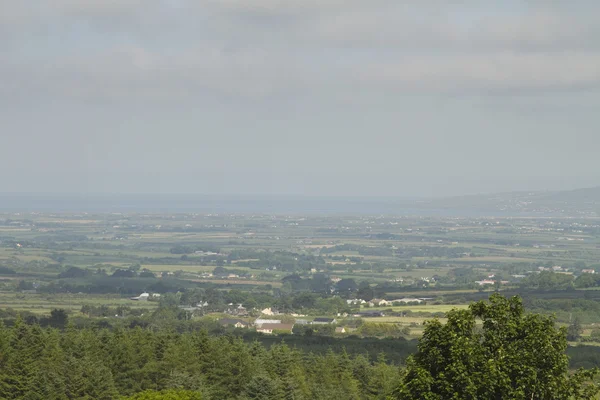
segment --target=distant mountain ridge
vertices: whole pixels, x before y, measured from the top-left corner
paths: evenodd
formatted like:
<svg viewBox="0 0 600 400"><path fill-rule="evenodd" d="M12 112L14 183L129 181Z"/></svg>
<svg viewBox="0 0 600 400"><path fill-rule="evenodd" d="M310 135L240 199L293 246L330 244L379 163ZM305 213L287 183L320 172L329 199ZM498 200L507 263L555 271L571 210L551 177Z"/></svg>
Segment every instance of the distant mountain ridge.
<svg viewBox="0 0 600 400"><path fill-rule="evenodd" d="M513 192L460 196L417 201L416 206L423 209L447 209L462 210L467 209L483 211L522 214L522 213L545 215L583 216L593 217L600 215L600 187L593 187L562 191L543 191Z"/></svg>

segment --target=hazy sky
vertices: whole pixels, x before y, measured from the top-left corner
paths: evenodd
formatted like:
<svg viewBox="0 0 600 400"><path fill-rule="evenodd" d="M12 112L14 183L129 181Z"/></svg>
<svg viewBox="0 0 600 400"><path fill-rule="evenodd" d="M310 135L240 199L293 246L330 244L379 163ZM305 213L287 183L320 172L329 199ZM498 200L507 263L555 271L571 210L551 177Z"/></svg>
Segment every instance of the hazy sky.
<svg viewBox="0 0 600 400"><path fill-rule="evenodd" d="M335 0L0 0L0 192L136 192L400 196L447 195L529 189L557 189L600 185L600 3L596 0L461 1Z"/></svg>

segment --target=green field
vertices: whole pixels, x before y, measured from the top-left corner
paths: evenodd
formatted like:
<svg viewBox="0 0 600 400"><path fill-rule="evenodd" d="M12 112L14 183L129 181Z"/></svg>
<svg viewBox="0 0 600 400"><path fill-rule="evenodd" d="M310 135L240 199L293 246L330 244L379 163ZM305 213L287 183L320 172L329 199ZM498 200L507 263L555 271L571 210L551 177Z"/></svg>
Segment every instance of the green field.
<svg viewBox="0 0 600 400"><path fill-rule="evenodd" d="M468 304L452 305L448 305L443 304L439 305L412 305L402 306L380 307L374 307L366 308L363 310L374 311L380 311L391 310L395 312L403 312L407 311L416 312L422 312L435 313L442 312L444 313L456 309L464 309L468 308Z"/></svg>
<svg viewBox="0 0 600 400"><path fill-rule="evenodd" d="M39 314L48 314L53 309L65 309L74 312L78 312L83 305L98 306L106 305L111 307L122 306L126 306L151 310L156 308L159 303L146 301L136 301L125 298L111 296L93 295L75 295L52 295L30 294L20 294L0 292L0 308L11 309L19 311L26 311Z"/></svg>

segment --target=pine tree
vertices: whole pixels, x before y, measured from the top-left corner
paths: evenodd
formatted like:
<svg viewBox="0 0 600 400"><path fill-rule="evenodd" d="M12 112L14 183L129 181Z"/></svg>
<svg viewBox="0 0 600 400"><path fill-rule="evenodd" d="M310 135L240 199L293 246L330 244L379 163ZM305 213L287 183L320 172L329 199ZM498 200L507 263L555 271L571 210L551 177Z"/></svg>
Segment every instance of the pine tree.
<svg viewBox="0 0 600 400"><path fill-rule="evenodd" d="M172 390L158 391L153 391L149 390L131 396L124 399L125 400L202 400L202 395L199 393L191 391Z"/></svg>
<svg viewBox="0 0 600 400"><path fill-rule="evenodd" d="M30 390L30 385L37 373L39 366L37 362L41 357L43 351L44 341L43 332L38 325L30 326L26 325L19 315L8 339L11 350L8 354L5 365L2 371L2 376L0 379L0 398L10 399L17 398L21 398Z"/></svg>
<svg viewBox="0 0 600 400"><path fill-rule="evenodd" d="M241 398L244 400L248 399L265 400L284 400L283 392L278 381L265 375L256 375L248 382Z"/></svg>

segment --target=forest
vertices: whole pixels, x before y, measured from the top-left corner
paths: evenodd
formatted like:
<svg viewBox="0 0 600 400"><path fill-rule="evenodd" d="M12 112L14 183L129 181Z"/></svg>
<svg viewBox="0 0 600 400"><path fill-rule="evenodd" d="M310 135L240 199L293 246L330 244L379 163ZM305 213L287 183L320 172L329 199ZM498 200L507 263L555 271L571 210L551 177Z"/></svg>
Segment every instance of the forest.
<svg viewBox="0 0 600 400"><path fill-rule="evenodd" d="M63 330L30 325L18 318L13 327L0 327L0 399L110 399L133 395L146 391L190 391L199 393L203 399L383 399L392 394L401 377L401 368L387 363L383 355L377 360L370 360L364 355L350 356L343 351L336 353L330 350L323 356L300 351L282 343L266 347L257 341L249 343L230 335L212 336L205 331L178 333L168 329L155 331L138 327L133 329L77 329L69 325Z"/></svg>
<svg viewBox="0 0 600 400"><path fill-rule="evenodd" d="M367 399L448 399L457 398L590 399L598 381L594 368L600 366L600 310L597 305L600 294L600 237L588 232L598 224L583 219L429 218L382 216L303 216L182 214L11 214L0 222L0 398L15 399ZM276 320L292 328L265 332L260 321ZM552 388L552 394L539 390L540 386ZM518 295L524 300L503 302Z"/></svg>
<svg viewBox="0 0 600 400"><path fill-rule="evenodd" d="M447 312L448 321L443 325L436 318L427 324L416 353L408 358L405 366L388 363L383 352L376 358L363 354L349 355L344 348L318 354L285 344L285 339L267 346L256 340L250 342L234 335L210 335L205 329L179 332L171 325L143 328L77 328L69 322L57 328L58 323L41 325L18 317L11 326L0 325L0 398L7 399L266 399L427 399L431 400L497 398L530 399L592 399L600 389L595 383L598 369L571 371L567 354L566 328L556 328L553 318L537 314L525 313L520 297L507 298L495 293L489 300L474 303L467 309ZM66 322L54 313L54 322Z"/></svg>

